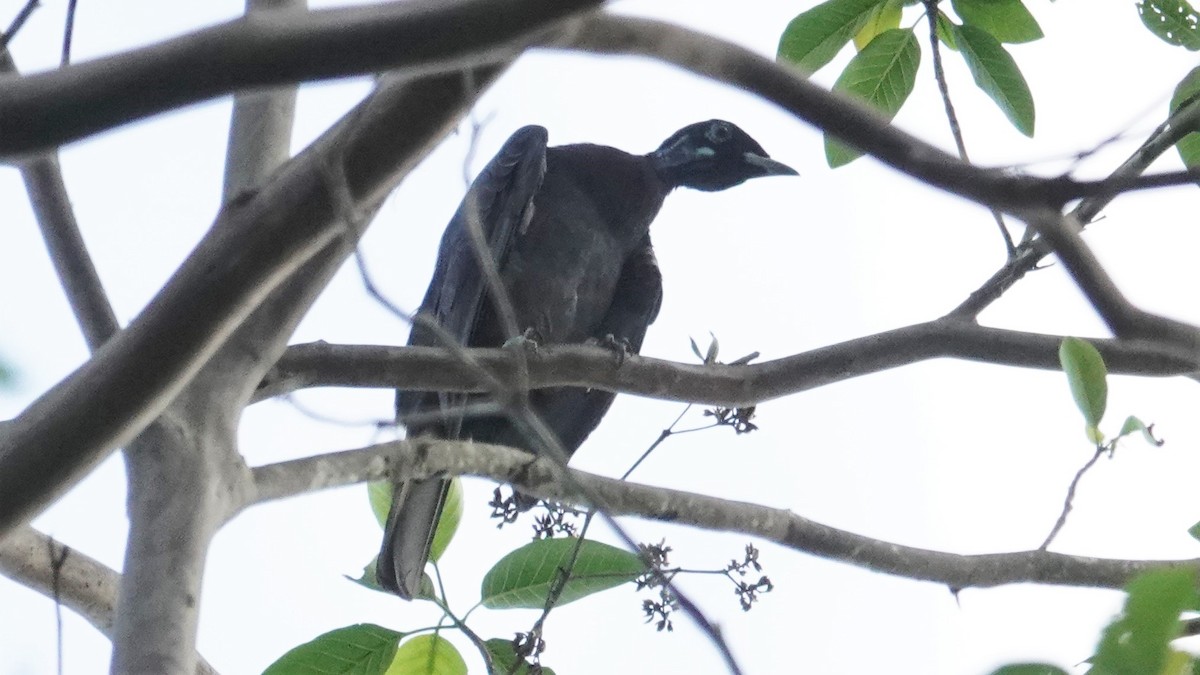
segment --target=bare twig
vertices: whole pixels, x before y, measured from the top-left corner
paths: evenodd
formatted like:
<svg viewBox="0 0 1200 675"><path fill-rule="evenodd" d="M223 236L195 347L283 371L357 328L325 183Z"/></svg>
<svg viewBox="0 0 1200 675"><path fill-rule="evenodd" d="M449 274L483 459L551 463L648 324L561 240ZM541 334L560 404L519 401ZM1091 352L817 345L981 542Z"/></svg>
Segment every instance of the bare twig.
<svg viewBox="0 0 1200 675"><path fill-rule="evenodd" d="M64 67L70 64L70 55L78 0L68 0L67 10L66 15L60 65Z"/></svg>
<svg viewBox="0 0 1200 675"><path fill-rule="evenodd" d="M27 0L2 35L0 33L0 52L5 52L10 42L21 29L32 13L36 9L40 6L39 0Z"/></svg>
<svg viewBox="0 0 1200 675"><path fill-rule="evenodd" d="M1097 444L1095 451L1091 458L1077 471L1069 485L1060 514L1052 528L1038 550L1046 550L1064 526L1073 507L1073 503L1077 488L1084 474L1089 471L1104 454L1112 452L1110 448L1102 444Z"/></svg>
<svg viewBox="0 0 1200 675"><path fill-rule="evenodd" d="M941 47L937 32L938 0L923 0L929 31L930 48L934 74L952 136L955 142L959 158L966 162L970 162L960 124L950 97L948 82L943 69ZM998 210L990 209L1004 241L1009 259L1015 255L1016 247L1001 214Z"/></svg>
<svg viewBox="0 0 1200 675"><path fill-rule="evenodd" d="M1016 255L977 289L970 294L966 300L950 312L950 316L974 317L1001 296L1027 273L1033 270L1051 251L1048 241L1035 239L1021 244ZM1109 176L1110 181L1128 180L1141 175L1152 163L1184 137L1200 127L1200 99L1178 110L1153 132L1145 142ZM1071 211L1071 215L1080 223L1086 226L1119 194L1114 191L1085 198Z"/></svg>

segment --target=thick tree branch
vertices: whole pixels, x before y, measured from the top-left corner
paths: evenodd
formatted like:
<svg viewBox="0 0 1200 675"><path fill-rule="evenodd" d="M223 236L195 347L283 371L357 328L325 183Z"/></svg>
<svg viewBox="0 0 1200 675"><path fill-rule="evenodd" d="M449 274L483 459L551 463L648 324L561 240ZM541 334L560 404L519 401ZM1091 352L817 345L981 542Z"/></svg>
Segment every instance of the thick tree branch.
<svg viewBox="0 0 1200 675"><path fill-rule="evenodd" d="M238 451L236 428L243 404L236 394L246 386L237 379L254 376L241 367L241 355L230 357L232 344L236 351L258 355L259 351L239 340L255 323L271 322L276 334L258 336L261 350L285 342L294 324L262 316L279 294L278 290L254 312L165 412L132 442L127 451L129 533L120 593L121 612L116 624L112 664L113 672L187 672L195 658L195 638L202 578L211 538L222 522L232 500L245 489L246 467ZM232 192L245 193L258 186L288 158L295 98L295 87L240 95L235 99L226 166L225 202ZM284 285L314 296L330 275L315 274ZM246 12L286 7L293 1L249 0ZM301 313L310 303L299 303Z"/></svg>
<svg viewBox="0 0 1200 675"><path fill-rule="evenodd" d="M342 218L347 195L362 209L378 201L453 125L478 90L464 90L462 75L452 74L410 82L393 81L351 112L343 123L273 177L260 191L227 205L210 231L163 289L128 328L108 343L87 363L33 403L0 434L0 535L47 503L106 454L127 441L157 415L265 297L305 263L346 233ZM475 73L474 82L489 83L496 70Z"/></svg>
<svg viewBox="0 0 1200 675"><path fill-rule="evenodd" d="M296 86L290 86L272 90L244 92L236 95L231 120L221 201L226 202L242 191L248 190L260 184L290 156L290 145L296 102ZM254 20L268 20L272 15L262 15L261 12L302 11L306 9L306 0L247 0L245 12L260 12Z"/></svg>
<svg viewBox="0 0 1200 675"><path fill-rule="evenodd" d="M244 18L143 48L33 76L0 80L0 158L45 150L130 121L237 91L403 68L412 76L457 70L511 58L524 46L519 40L559 19L600 5L602 0L421 0L308 12L281 12Z"/></svg>
<svg viewBox="0 0 1200 675"><path fill-rule="evenodd" d="M101 633L111 639L116 613L117 592L120 576L116 571L77 550L69 548L50 537L30 527L23 527L14 532L0 544L0 572L25 586L61 603L81 616ZM197 660L196 675L216 675L216 670L201 658ZM56 584L53 558L61 558Z"/></svg>
<svg viewBox="0 0 1200 675"><path fill-rule="evenodd" d="M934 358L954 358L1004 365L1059 370L1058 349L1063 336L1036 334L981 326L966 321L940 320L901 328L753 365L695 365L631 355L618 364L610 349L580 345L547 345L526 357L529 387L581 386L664 399L730 407L751 405L835 382ZM487 392L492 381L442 348L338 345L313 343L289 347L261 384L256 401L305 388L328 386L389 388L438 391ZM1101 351L1110 372L1154 376L1186 375L1200 371L1200 354L1173 350L1151 341L1095 339L1091 341ZM506 349L469 349L470 359L496 380L511 381L519 373L516 356Z"/></svg>
<svg viewBox="0 0 1200 675"><path fill-rule="evenodd" d="M1191 173L1170 174L1156 179L1131 178L1101 181L1078 181L1068 177L1042 178L1015 174L1005 169L990 169L969 164L893 126L872 109L811 82L798 70L780 65L741 46L708 35L660 21L594 13L565 23L563 30L547 40L546 46L609 54L636 54L673 64L698 75L732 85L768 101L897 170L931 186L1007 213L1041 206L1060 207L1071 200L1167 184L1180 185L1196 179Z"/></svg>
<svg viewBox="0 0 1200 675"><path fill-rule="evenodd" d="M481 476L508 483L538 497L580 503L583 491L602 499L609 514L636 516L717 531L734 532L761 538L798 551L882 573L944 584L956 590L971 587L991 587L1016 583L1038 583L1070 586L1120 588L1130 577L1145 570L1177 566L1200 567L1200 559L1160 561L1117 560L1068 555L1038 550L978 555L962 555L901 545L826 526L786 510L670 489L626 482L571 469L567 470L580 490L568 489L555 462L511 448L477 443L419 439L389 443L255 468L256 502L293 496L320 489L391 477L420 478L444 474Z"/></svg>

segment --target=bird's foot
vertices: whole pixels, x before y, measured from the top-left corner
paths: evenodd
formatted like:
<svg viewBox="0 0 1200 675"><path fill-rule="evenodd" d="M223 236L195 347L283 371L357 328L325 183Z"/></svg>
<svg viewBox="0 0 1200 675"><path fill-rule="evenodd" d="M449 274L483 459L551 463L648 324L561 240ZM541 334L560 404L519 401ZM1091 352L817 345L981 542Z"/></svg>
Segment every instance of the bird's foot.
<svg viewBox="0 0 1200 675"><path fill-rule="evenodd" d="M618 367L622 365L627 357L634 355L635 353L628 339L624 338L618 338L610 333L601 338L589 338L586 342L586 344L597 346L613 351L617 357L617 363Z"/></svg>
<svg viewBox="0 0 1200 675"><path fill-rule="evenodd" d="M520 348L531 353L537 352L543 340L540 334L535 328L530 327L525 329L522 335L516 336L505 341L502 346L505 348Z"/></svg>

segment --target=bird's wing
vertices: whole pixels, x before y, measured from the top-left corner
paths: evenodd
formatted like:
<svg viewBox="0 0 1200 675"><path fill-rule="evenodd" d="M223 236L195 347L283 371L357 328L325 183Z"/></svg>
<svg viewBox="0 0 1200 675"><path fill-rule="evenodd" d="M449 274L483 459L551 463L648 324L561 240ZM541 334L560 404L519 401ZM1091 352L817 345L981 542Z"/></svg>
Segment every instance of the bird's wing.
<svg viewBox="0 0 1200 675"><path fill-rule="evenodd" d="M434 274L419 312L442 328L446 336L462 345L469 345L477 331L487 292L487 281L480 265L480 252L474 241L486 242L487 251L498 270L502 266L506 255L532 215L532 203L545 175L547 132L543 127L530 125L516 131L474 181L447 227L442 238ZM397 413L401 420L416 413L440 413L438 435L456 437L461 418L452 411L467 399L461 395L399 392L397 399ZM410 333L409 345L439 346L445 343L434 331L417 324ZM419 423L409 427L410 432L427 430Z"/></svg>
<svg viewBox="0 0 1200 675"><path fill-rule="evenodd" d="M532 216L532 203L545 175L547 132L542 126L526 126L514 133L474 182L445 231L434 276L421 309L430 313L444 329L464 345L469 341L479 318L487 283L479 265L479 252L473 243L471 229L476 226L486 243L491 258L499 268L514 240ZM425 340L431 337L414 331L414 340Z"/></svg>
<svg viewBox="0 0 1200 675"><path fill-rule="evenodd" d="M625 262L614 293L614 299L601 325L599 337L610 334L619 340L624 338L635 353L639 352L649 325L656 319L661 306L663 291L661 274L648 233L638 248Z"/></svg>
<svg viewBox="0 0 1200 675"><path fill-rule="evenodd" d="M481 253L489 256L499 269L514 240L532 216L532 201L544 178L547 131L539 126L526 126L513 134L473 183L443 235L435 271L420 311L443 329L449 338L464 346L472 343L487 294L487 282L480 266ZM377 579L386 588L408 599L417 595L449 484L444 478L396 483L377 567ZM461 408L467 398L458 394L397 392L397 414L401 421L410 416L409 437L428 432L444 438L456 438L461 426ZM440 346L444 342L434 331L415 323L408 344ZM433 414L437 421L417 422L420 416ZM473 244L476 239L485 243L486 252Z"/></svg>
<svg viewBox="0 0 1200 675"><path fill-rule="evenodd" d="M662 278L648 234L637 250L626 260L617 283L612 304L593 337L603 339L611 334L616 340L625 342L634 353L639 352L648 328L658 315L662 299ZM614 400L614 394L603 390L566 387L537 390L530 393L530 400L534 409L560 440L568 454L573 453L599 424Z"/></svg>

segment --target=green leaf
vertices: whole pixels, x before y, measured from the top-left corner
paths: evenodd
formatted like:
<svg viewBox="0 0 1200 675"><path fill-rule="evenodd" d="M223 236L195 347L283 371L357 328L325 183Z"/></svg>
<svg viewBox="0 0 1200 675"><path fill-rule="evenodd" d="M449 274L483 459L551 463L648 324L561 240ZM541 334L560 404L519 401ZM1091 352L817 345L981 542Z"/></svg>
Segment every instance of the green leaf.
<svg viewBox="0 0 1200 675"><path fill-rule="evenodd" d="M460 477L454 477L450 482L448 490L430 548L430 560L436 562L445 551L457 530L463 516L463 491Z"/></svg>
<svg viewBox="0 0 1200 675"><path fill-rule="evenodd" d="M1188 530L1188 534L1195 539L1200 540L1200 521L1191 526Z"/></svg>
<svg viewBox="0 0 1200 675"><path fill-rule="evenodd" d="M544 609L550 590L569 561L579 540L572 537L534 541L506 555L491 568L482 581L481 601L484 606L493 609L521 608ZM556 604L560 606L594 593L609 589L632 580L647 570L639 555L605 544L590 540L583 540L571 577L564 586Z"/></svg>
<svg viewBox="0 0 1200 675"><path fill-rule="evenodd" d="M920 50L917 38L911 29L892 29L879 35L852 59L834 85L833 90L846 93L865 102L877 110L888 120L892 120L913 89L920 60ZM832 169L846 164L861 156L861 152L846 145L826 134L825 143L827 162Z"/></svg>
<svg viewBox="0 0 1200 675"><path fill-rule="evenodd" d="M1118 435L1118 438L1127 436L1136 432L1141 432L1147 443L1160 447L1166 442L1153 436L1153 425L1147 425L1138 418L1134 416L1129 416L1125 421Z"/></svg>
<svg viewBox="0 0 1200 675"><path fill-rule="evenodd" d="M1059 354L1060 362L1067 377L1073 398L1084 417L1089 429L1097 429L1104 415L1107 395L1106 368L1101 356L1094 346L1084 340L1073 337L1066 337L1060 346Z"/></svg>
<svg viewBox="0 0 1200 675"><path fill-rule="evenodd" d="M1021 0L952 0L951 4L963 23L976 27L988 33L999 42L1010 43L1021 43L1035 41L1044 36L1040 27Z"/></svg>
<svg viewBox="0 0 1200 675"><path fill-rule="evenodd" d="M1179 635L1181 627L1180 615L1183 610L1197 607L1196 570L1187 568L1165 568L1144 573L1133 579L1126 587L1128 595L1122 614L1104 630L1097 654L1091 659L1095 675L1122 675L1126 673L1158 674L1163 672L1171 653L1170 642Z"/></svg>
<svg viewBox="0 0 1200 675"><path fill-rule="evenodd" d="M940 41L949 49L954 51L958 51L957 43L955 37L954 31L957 26L945 13L939 10L935 23L935 32Z"/></svg>
<svg viewBox="0 0 1200 675"><path fill-rule="evenodd" d="M394 660L386 671L386 675L467 675L466 663L456 648L448 641L438 635L430 634L415 637L407 641L396 651Z"/></svg>
<svg viewBox="0 0 1200 675"><path fill-rule="evenodd" d="M493 671L513 675L529 675L529 667L526 663L522 663L513 671L513 667L518 660L512 641L500 638L494 638L486 641L485 646L492 659ZM542 675L555 675L555 671L542 665L541 670Z"/></svg>
<svg viewBox="0 0 1200 675"><path fill-rule="evenodd" d="M370 505L380 527L385 527L391 506L393 493L393 487L390 481L385 480L383 481L375 481L367 483L367 492Z"/></svg>
<svg viewBox="0 0 1200 675"><path fill-rule="evenodd" d="M1171 45L1182 46L1191 51L1200 50L1200 16L1186 0L1137 0L1137 8L1143 24L1156 36Z"/></svg>
<svg viewBox="0 0 1200 675"><path fill-rule="evenodd" d="M1188 73L1175 88L1170 104L1170 113L1173 115L1180 111L1185 105L1192 104L1200 105L1195 101L1200 100L1200 66ZM1185 166L1190 169L1200 167L1200 133L1194 132L1188 134L1175 145Z"/></svg>
<svg viewBox="0 0 1200 675"><path fill-rule="evenodd" d="M1035 110L1031 92L1016 63L999 42L987 32L970 25L962 25L954 28L955 41L978 87L991 97L1008 119L1020 132L1029 137L1034 136Z"/></svg>
<svg viewBox="0 0 1200 675"><path fill-rule="evenodd" d="M1049 664L1029 663L1024 664L1013 664L1004 666L992 672L991 675L1069 675L1065 670Z"/></svg>
<svg viewBox="0 0 1200 675"><path fill-rule="evenodd" d="M379 675L385 672L397 651L397 644L404 634L371 624L357 624L328 632L290 650L267 668L262 675L329 675L335 673L345 675Z"/></svg>
<svg viewBox="0 0 1200 675"><path fill-rule="evenodd" d="M837 54L865 24L877 7L883 5L886 0L829 0L797 16L788 24L781 37L777 52L777 60L791 62L807 73L815 72L832 60Z"/></svg>
<svg viewBox="0 0 1200 675"><path fill-rule="evenodd" d="M884 4L877 6L863 26L855 35L853 39L856 48L859 52L868 45L875 37L884 32L899 27L903 7L901 3L894 0L889 0Z"/></svg>
<svg viewBox="0 0 1200 675"><path fill-rule="evenodd" d="M357 578L346 575L342 575L347 579L365 588L379 592L391 594L377 582L377 567L378 557L374 557L363 569L362 576Z"/></svg>

